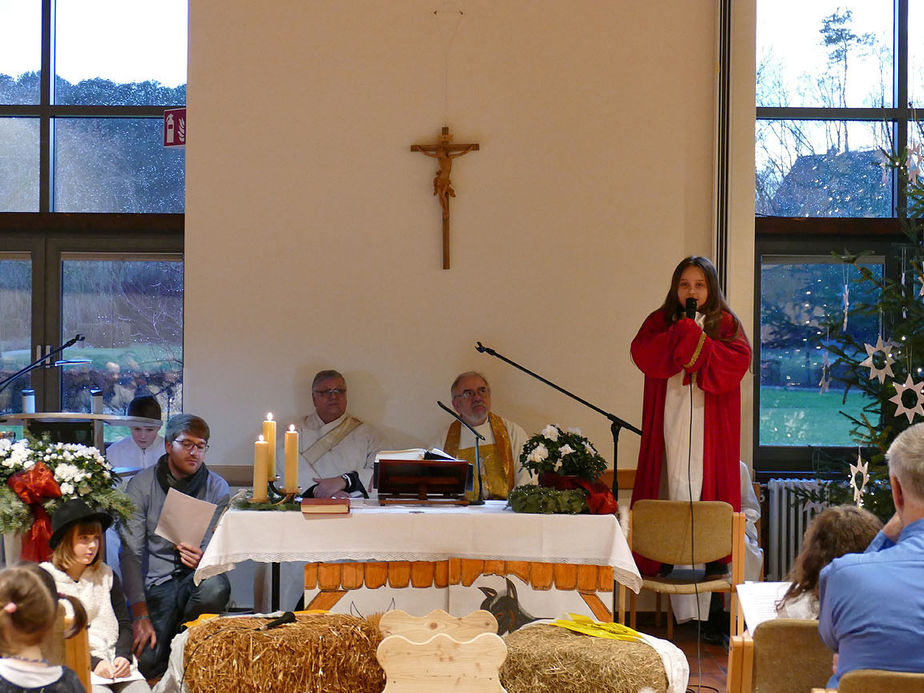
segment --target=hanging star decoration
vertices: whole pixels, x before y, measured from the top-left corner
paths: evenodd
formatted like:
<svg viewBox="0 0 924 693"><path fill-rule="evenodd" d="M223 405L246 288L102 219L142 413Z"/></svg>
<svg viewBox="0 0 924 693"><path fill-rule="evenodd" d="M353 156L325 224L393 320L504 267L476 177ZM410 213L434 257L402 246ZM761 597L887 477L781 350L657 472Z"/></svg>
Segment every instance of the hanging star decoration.
<svg viewBox="0 0 924 693"><path fill-rule="evenodd" d="M863 460L861 455L858 450L857 464L850 464L850 487L853 491L854 501L858 507L860 507L865 490L870 477L868 471L868 462ZM861 481L859 487L857 484L857 477L859 474Z"/></svg>
<svg viewBox="0 0 924 693"><path fill-rule="evenodd" d="M878 378L881 385L884 381L886 376L895 377L890 366L895 362L891 355L892 344L888 342L884 343L880 334L875 346L868 344L864 344L867 354L867 358L859 364L870 369L869 379ZM877 367L873 359L876 353L882 353L883 357L883 367Z"/></svg>
<svg viewBox="0 0 924 693"><path fill-rule="evenodd" d="M908 158L907 156L908 177L909 183L916 184L918 180L922 175L922 158L921 143L919 142L912 146L907 146Z"/></svg>
<svg viewBox="0 0 924 693"><path fill-rule="evenodd" d="M823 355L822 374L819 384L819 393L823 394L828 391L830 383L829 370L829 353L825 350Z"/></svg>
<svg viewBox="0 0 924 693"><path fill-rule="evenodd" d="M849 302L849 286L845 281L843 292L843 321L842 330L846 332L847 331L849 312L850 303Z"/></svg>
<svg viewBox="0 0 924 693"><path fill-rule="evenodd" d="M904 384L893 382L897 394L888 400L897 406L895 416L898 417L903 414L907 416L910 425L916 413L924 417L924 393L921 392L924 387L924 381L917 383L913 382L909 373ZM917 395L917 401L914 407L908 408L903 404L903 396L905 392L910 390Z"/></svg>

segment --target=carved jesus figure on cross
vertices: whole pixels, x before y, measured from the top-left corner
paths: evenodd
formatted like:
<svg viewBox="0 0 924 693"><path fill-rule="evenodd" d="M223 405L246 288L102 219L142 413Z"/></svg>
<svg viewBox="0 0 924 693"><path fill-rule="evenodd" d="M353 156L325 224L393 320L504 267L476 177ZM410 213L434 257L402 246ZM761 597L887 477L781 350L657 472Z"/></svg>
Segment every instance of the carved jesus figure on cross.
<svg viewBox="0 0 924 693"><path fill-rule="evenodd" d="M441 132L439 143L430 145L411 145L410 150L414 152L420 152L429 157L437 159L439 167L433 180L433 194L438 197L442 209L443 243L443 269L449 269L449 197L456 197L455 191L452 186L450 176L453 159L463 156L471 151L477 151L479 147L478 143L468 144L452 144L452 136L449 132L449 128L444 126Z"/></svg>

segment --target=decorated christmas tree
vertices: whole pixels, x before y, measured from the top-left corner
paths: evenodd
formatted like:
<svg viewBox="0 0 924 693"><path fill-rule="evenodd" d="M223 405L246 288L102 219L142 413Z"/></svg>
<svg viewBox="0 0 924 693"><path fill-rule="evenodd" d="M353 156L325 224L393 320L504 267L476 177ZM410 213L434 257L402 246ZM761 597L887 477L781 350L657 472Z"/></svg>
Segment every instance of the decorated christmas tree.
<svg viewBox="0 0 924 693"><path fill-rule="evenodd" d="M859 503L884 520L894 512L885 453L897 434L913 424L924 422L924 161L920 136L916 144L897 156L886 153L887 166L897 171L898 186L907 191L907 215L899 218L904 238L893 246L900 273L896 278L874 272L861 254L840 257L855 268L861 290L851 293L875 299L848 301L845 294L843 313L828 316L825 346L831 358L822 377L822 389L827 378L837 381L848 391L860 390L868 401L859 415L842 412L851 422L851 437L859 446L856 461L848 464L832 461L819 463L817 471L827 476L834 472L834 481L823 486L816 499L828 503ZM879 335L875 343L861 342L847 330L848 321L857 318L878 320ZM919 135L924 135L918 122Z"/></svg>

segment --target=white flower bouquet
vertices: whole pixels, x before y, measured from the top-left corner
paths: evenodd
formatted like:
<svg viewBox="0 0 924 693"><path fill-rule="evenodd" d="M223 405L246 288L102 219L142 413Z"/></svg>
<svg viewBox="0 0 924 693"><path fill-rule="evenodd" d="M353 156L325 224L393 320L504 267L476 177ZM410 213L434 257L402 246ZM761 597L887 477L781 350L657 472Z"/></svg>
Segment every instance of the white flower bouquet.
<svg viewBox="0 0 924 693"><path fill-rule="evenodd" d="M15 442L0 438L0 533L23 533L30 529L34 516L29 504L40 504L50 516L62 503L72 499L80 499L111 514L117 519L126 519L133 509L131 501L124 492L114 487L115 481L110 465L95 447L69 443L53 443L45 439L26 438Z"/></svg>
<svg viewBox="0 0 924 693"><path fill-rule="evenodd" d="M549 424L541 432L533 436L524 444L520 459L521 466L529 471L531 476L537 476L541 474L554 473L564 476L574 476L589 481L594 481L607 469L607 463L588 440L577 429L562 430L558 425Z"/></svg>

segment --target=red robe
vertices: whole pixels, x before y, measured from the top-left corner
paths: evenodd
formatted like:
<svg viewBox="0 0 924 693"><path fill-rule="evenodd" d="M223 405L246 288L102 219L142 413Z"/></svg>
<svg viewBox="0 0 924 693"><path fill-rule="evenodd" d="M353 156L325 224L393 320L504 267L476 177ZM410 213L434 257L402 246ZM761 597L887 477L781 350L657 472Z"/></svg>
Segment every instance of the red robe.
<svg viewBox="0 0 924 693"><path fill-rule="evenodd" d="M668 378L685 370L684 383L689 383L690 374L695 374L695 383L704 393L703 478L701 500L719 500L727 502L740 512L740 382L749 367L751 355L749 343L731 315L723 314L719 332L721 339L707 337L693 319L683 318L673 323L660 309L647 317L631 345L631 356L645 376L642 427L643 432L632 501L658 498L665 450L664 431L664 409ZM659 564L636 557L642 573L651 574L657 571Z"/></svg>

